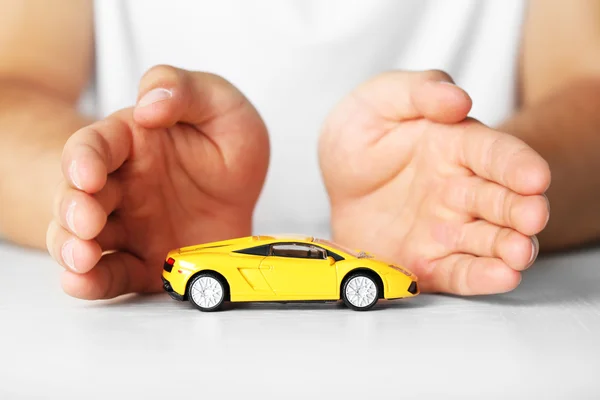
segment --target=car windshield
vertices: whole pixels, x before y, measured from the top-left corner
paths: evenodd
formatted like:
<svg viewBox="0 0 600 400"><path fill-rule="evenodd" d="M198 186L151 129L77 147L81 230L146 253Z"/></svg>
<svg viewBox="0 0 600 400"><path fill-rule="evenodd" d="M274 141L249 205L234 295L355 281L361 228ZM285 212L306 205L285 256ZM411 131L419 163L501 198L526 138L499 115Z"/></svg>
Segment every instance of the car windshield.
<svg viewBox="0 0 600 400"><path fill-rule="evenodd" d="M330 247L333 248L357 258L367 258L370 256L369 255L362 251L358 252L351 249L332 242L324 239L315 238L314 241L315 243L319 243Z"/></svg>

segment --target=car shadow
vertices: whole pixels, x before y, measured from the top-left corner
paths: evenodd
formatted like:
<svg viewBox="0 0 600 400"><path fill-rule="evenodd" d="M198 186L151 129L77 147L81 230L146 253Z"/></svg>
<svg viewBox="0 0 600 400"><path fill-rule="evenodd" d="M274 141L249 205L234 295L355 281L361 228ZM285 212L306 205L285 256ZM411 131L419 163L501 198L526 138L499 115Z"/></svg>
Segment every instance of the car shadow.
<svg viewBox="0 0 600 400"><path fill-rule="evenodd" d="M224 306L224 310L267 310L271 311L278 310L298 310L307 311L312 310L316 311L327 310L351 310L341 301L335 302L253 302L229 303ZM388 309L400 308L407 309L419 308L428 306L424 301L416 301L416 298L401 300L381 300L371 309L368 312L380 311Z"/></svg>
<svg viewBox="0 0 600 400"><path fill-rule="evenodd" d="M548 256L540 257L534 266L523 273L523 279L519 287L513 291L505 294L480 296L457 296L442 294L421 294L417 297L397 300L381 300L369 311L380 311L388 309L415 309L429 307L449 299L455 299L464 302L521 307L529 307L562 304L571 302L588 303L596 303L600 301L600 246ZM91 303L86 307L119 307L151 308L161 305L169 304L168 308L196 310L189 302L181 302L171 299L165 292L155 294L134 294L122 296L114 299ZM347 309L342 301L325 303L311 302L290 302L286 303L270 302L226 303L222 310L252 310L322 310Z"/></svg>
<svg viewBox="0 0 600 400"><path fill-rule="evenodd" d="M188 301L182 302L171 299L166 293L159 293L155 294L134 294L124 295L113 299L100 301L86 304L85 308L101 308L108 309L113 308L117 309L134 308L139 310L160 307L164 309L165 306L181 311L186 310L196 311L195 307ZM349 310L341 300L336 302L248 302L230 303L228 302L223 305L222 311L242 310L261 310L265 311L294 310L309 311L338 310ZM412 298L393 300L381 300L368 312L380 311L390 309L415 309L429 306L434 301L433 296L425 294Z"/></svg>

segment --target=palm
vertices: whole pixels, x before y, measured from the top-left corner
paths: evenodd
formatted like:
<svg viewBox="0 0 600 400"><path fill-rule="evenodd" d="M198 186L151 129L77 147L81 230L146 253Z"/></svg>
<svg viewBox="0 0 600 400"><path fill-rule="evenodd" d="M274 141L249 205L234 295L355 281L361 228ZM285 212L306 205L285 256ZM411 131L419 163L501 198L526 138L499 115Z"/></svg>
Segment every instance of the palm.
<svg viewBox="0 0 600 400"><path fill-rule="evenodd" d="M270 150L266 128L256 109L233 85L216 75L182 70L166 66L157 66L146 73L140 82L140 91L143 95L135 107L123 109L76 132L68 141L63 152L63 169L65 184L56 197L55 220L50 224L48 232L48 247L54 258L67 268L62 282L64 290L75 297L88 299L111 298L126 293L156 291L161 289L161 268L167 252L179 247L250 234L252 214L266 175Z"/></svg>
<svg viewBox="0 0 600 400"><path fill-rule="evenodd" d="M429 261L449 255L448 248L439 244L434 231L449 226L448 221L467 222L471 218L445 210L443 199L448 197L447 189L452 187L451 181L472 174L467 170L452 164L446 146L460 130L460 126L449 127L422 120L393 123L368 108L356 107L361 113L351 113L354 117L346 120L346 126L335 126L336 131L345 137L336 139L346 144L347 153L323 163L324 171L330 190L333 230L336 240L357 248L364 248L394 262L400 262L414 269L422 277ZM333 135L329 126L323 132L324 136Z"/></svg>
<svg viewBox="0 0 600 400"><path fill-rule="evenodd" d="M146 129L132 124L133 156L114 174L124 188L122 202L112 217L122 225L124 242L122 250L132 253L142 260L150 273L155 276L167 251L177 247L246 234L250 231L253 198L259 187L254 187L261 177L247 181L246 187L240 187L239 176L228 171L217 143L212 142L206 135L189 125L178 124L169 129ZM240 190L239 195L232 197L231 187Z"/></svg>
<svg viewBox="0 0 600 400"><path fill-rule="evenodd" d="M534 151L514 137L494 131L469 118L452 124L439 123L423 117L403 116L387 102L380 100L399 97L395 91L381 97L382 89L366 86L351 95L334 110L325 124L320 143L320 159L325 182L330 198L334 239L344 245L367 250L391 262L402 264L411 269L420 277L423 291L442 291L456 293L490 293L507 290L519 283L518 271L528 266L533 255L531 236L543 229L548 212L544 197L540 195L547 186L547 164Z"/></svg>

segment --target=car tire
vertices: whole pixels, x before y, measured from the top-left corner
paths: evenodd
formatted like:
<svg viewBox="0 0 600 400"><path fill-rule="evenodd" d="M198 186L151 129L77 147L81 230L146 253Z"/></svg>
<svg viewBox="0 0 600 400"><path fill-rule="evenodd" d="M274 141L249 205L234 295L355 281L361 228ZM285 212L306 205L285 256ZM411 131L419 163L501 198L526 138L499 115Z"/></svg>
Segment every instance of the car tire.
<svg viewBox="0 0 600 400"><path fill-rule="evenodd" d="M188 300L198 309L204 312L208 312L220 310L226 297L226 286L221 277L209 272L201 273L192 278L192 280L189 285Z"/></svg>
<svg viewBox="0 0 600 400"><path fill-rule="evenodd" d="M371 309L377 302L379 298L380 290L376 280L368 273L359 272L351 275L344 282L341 289L341 296L345 305L351 309L357 311L366 311Z"/></svg>

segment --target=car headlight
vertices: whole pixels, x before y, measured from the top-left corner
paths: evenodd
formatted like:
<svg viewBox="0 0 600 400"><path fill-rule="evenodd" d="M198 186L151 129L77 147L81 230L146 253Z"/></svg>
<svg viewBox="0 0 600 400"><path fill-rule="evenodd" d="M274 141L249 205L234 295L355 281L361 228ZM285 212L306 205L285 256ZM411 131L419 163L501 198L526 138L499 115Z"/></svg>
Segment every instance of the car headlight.
<svg viewBox="0 0 600 400"><path fill-rule="evenodd" d="M402 268L395 265L389 265L391 268L407 276L411 276L412 274L408 271Z"/></svg>

